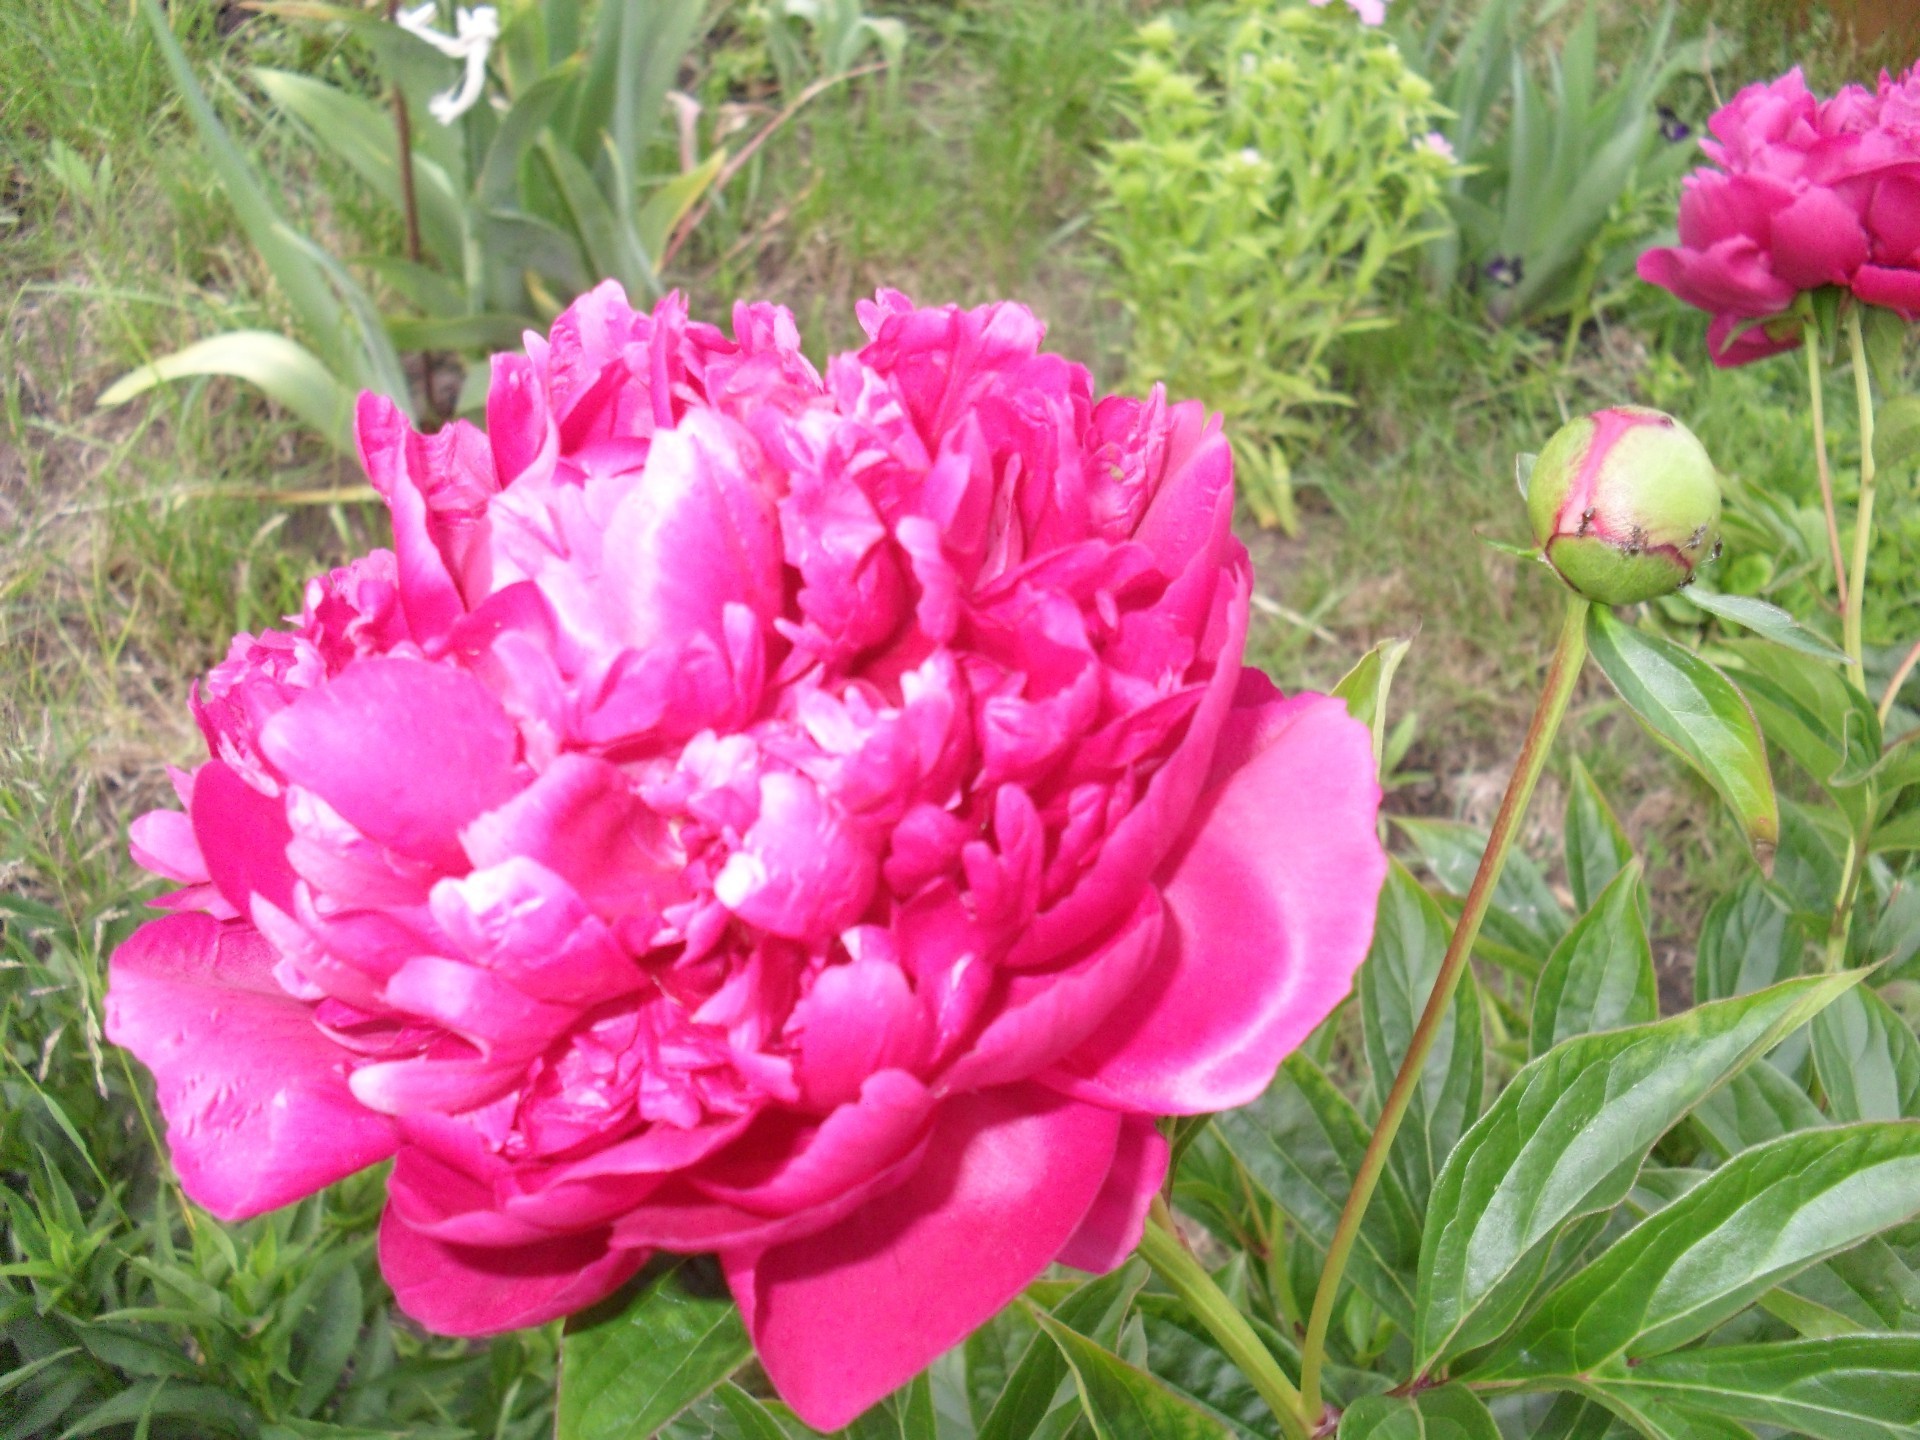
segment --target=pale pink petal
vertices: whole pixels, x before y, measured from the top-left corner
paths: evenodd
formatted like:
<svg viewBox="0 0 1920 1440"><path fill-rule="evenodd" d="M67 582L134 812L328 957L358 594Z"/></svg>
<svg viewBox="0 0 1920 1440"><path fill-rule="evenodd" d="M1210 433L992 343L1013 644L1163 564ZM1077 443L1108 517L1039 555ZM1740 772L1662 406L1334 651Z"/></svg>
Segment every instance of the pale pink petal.
<svg viewBox="0 0 1920 1440"><path fill-rule="evenodd" d="M148 923L120 946L111 959L106 1011L107 1038L130 1049L154 1072L176 1170L187 1193L222 1219L239 1220L296 1200L393 1153L398 1137L391 1121L360 1106L347 1087L348 1056L315 1026L311 1007L289 997L272 978L276 954L251 927L184 914Z"/></svg>

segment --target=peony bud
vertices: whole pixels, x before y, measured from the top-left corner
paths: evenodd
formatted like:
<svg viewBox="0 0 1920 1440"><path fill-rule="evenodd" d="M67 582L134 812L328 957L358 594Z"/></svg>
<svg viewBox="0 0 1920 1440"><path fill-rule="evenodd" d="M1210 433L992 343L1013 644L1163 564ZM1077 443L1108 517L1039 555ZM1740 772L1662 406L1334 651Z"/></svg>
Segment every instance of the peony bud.
<svg viewBox="0 0 1920 1440"><path fill-rule="evenodd" d="M1588 599L1606 605L1629 604L1663 595L1690 583L1698 565L1718 556L1721 500L1715 469L1700 440L1674 418L1651 408L1623 406L1600 411L1567 424L1552 437L1536 461L1526 486L1533 535L1548 562L1568 585Z"/></svg>

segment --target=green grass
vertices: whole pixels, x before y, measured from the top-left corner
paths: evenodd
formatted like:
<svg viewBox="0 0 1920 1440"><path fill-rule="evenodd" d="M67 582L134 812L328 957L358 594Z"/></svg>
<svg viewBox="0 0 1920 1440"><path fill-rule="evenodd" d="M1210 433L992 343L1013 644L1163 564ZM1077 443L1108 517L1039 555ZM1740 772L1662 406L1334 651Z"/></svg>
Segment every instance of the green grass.
<svg viewBox="0 0 1920 1440"><path fill-rule="evenodd" d="M372 1176L243 1227L188 1217L153 1140L146 1078L98 1033L105 958L151 892L124 855L126 822L167 797L165 766L195 756L185 686L242 630L296 607L302 577L384 538L372 506L276 504L270 494L350 483L352 471L250 393L220 382L181 387L119 412L93 409L103 385L140 361L235 321L277 322L277 302L195 151L150 43L121 0L12 0L0 14L0 575L0 1156L11 1272L0 1277L1 1438L53 1435L85 1423L110 1436L194 1437L280 1423L279 1440L324 1420L371 1433L526 1436L542 1433L553 1380L551 1331L474 1347L428 1341L392 1317L366 1241L380 1188ZM1551 577L1474 539L1520 537L1511 465L1572 413L1628 398L1663 404L1691 420L1739 481L1807 501L1812 473L1791 360L1724 374L1703 368L1698 318L1644 294L1565 354L1561 337L1487 330L1467 304L1406 295L1397 327L1346 346L1340 362L1358 401L1296 465L1306 524L1297 538L1249 533L1265 602L1253 652L1290 686L1331 684L1366 647L1389 635L1417 637L1395 693L1396 713L1419 715L1395 808L1486 820L1528 711L1560 600ZM681 277L708 315L739 294L790 303L816 354L857 341L852 301L886 283L931 301L1017 296L1050 320L1054 345L1115 376L1126 336L1087 238L1092 155L1108 132L1112 54L1142 12L1126 0L929 2L910 8L915 44L894 98L878 85L821 100L784 136L694 249ZM1702 790L1643 738L1596 676L1586 681L1567 727L1648 857L1666 966L1683 974L1696 918L1745 862ZM305 220L353 254L387 223L308 167L233 83L214 94ZM234 74L246 62L347 65L265 20L223 36L211 4L175 6L196 64ZM1774 70L1797 42L1762 0L1693 7L1750 37L1729 84ZM1550 775L1525 841L1550 855L1560 807ZM1888 646L1913 627L1911 612L1888 610L1873 637ZM1886 508L1895 528L1917 524L1904 490ZM1834 450L1843 475L1851 422L1839 415ZM1914 533L1889 550L1888 570L1920 545ZM1830 46L1815 79L1838 75Z"/></svg>

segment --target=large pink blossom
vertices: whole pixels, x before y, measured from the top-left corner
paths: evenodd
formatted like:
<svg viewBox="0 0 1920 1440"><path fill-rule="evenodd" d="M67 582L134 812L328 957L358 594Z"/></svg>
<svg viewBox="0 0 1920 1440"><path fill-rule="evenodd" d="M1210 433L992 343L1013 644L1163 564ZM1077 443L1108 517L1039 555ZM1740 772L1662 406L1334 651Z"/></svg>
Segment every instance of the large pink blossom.
<svg viewBox="0 0 1920 1440"><path fill-rule="evenodd" d="M1021 306L919 309L892 292L859 310L870 343L816 373L782 309L737 308L734 339L688 320L677 298L639 315L607 284L494 365L485 432L461 421L421 436L384 399L362 397L357 421L365 468L391 507L395 544L313 583L293 629L241 637L195 695L210 759L176 780L184 808L135 822L135 857L186 887L112 957L108 1031L154 1069L180 1179L215 1214L247 1217L394 1155L379 1255L403 1309L434 1330L471 1335L546 1321L607 1295L657 1250L718 1253L769 1376L810 1424L836 1428L981 1324L1053 1260L1101 1271L1130 1252L1168 1160L1154 1117L1242 1105L1346 993L1367 946L1383 866L1369 738L1334 699L1281 693L1241 662L1252 578L1232 533L1230 449L1198 405L1094 396L1087 371L1039 349L1043 330Z"/></svg>
<svg viewBox="0 0 1920 1440"><path fill-rule="evenodd" d="M1711 314L1709 352L1722 366L1745 363L1799 344L1800 323L1787 315L1800 293L1829 285L1846 288L1862 301L1920 319L1920 66L1899 80L1883 74L1875 91L1853 84L1823 102L1809 91L1798 68L1770 83L1748 86L1711 118L1703 148L1719 168L1700 168L1683 183L1678 246L1650 249L1639 258L1639 275Z"/></svg>

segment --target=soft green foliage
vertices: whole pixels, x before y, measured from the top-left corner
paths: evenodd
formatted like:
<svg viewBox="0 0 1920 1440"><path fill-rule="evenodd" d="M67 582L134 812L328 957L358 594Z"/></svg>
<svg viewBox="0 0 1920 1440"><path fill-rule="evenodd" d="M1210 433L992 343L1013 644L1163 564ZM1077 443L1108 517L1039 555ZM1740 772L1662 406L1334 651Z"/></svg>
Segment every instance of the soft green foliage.
<svg viewBox="0 0 1920 1440"><path fill-rule="evenodd" d="M1379 307L1381 284L1423 239L1452 162L1424 141L1438 119L1430 87L1382 36L1365 30L1345 8L1248 2L1156 18L1141 29L1127 78L1124 112L1134 133L1111 144L1100 170L1104 193L1097 227L1115 260L1118 295L1133 320L1127 367L1135 388L1162 381L1174 395L1197 395L1227 416L1244 494L1263 523L1294 526L1286 443L1310 433L1308 411L1346 399L1332 386L1328 350L1342 336L1391 323Z"/></svg>

